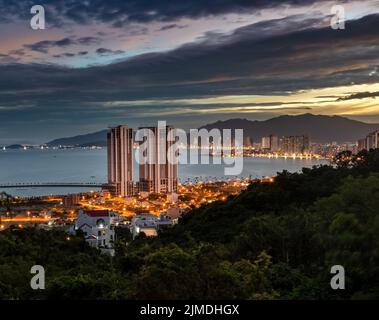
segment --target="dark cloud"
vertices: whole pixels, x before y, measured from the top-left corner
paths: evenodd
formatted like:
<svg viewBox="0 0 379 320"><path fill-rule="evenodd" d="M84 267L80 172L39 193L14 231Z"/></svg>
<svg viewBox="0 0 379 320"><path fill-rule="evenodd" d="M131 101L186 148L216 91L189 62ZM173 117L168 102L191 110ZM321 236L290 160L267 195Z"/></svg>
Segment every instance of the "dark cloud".
<svg viewBox="0 0 379 320"><path fill-rule="evenodd" d="M84 53L84 54L80 52L78 53L74 53L66 52L68 53L63 53L55 55L52 56L55 58L69 58L74 57L80 55L84 55L88 53Z"/></svg>
<svg viewBox="0 0 379 320"><path fill-rule="evenodd" d="M42 53L47 53L50 48L58 47L59 48L66 47L74 45L90 45L92 44L101 42L101 39L96 37L84 37L76 39L77 38L66 38L68 37L58 40L45 40L41 41L31 44L25 44L24 47L29 49L35 51Z"/></svg>
<svg viewBox="0 0 379 320"><path fill-rule="evenodd" d="M9 51L9 54L12 55L21 56L25 56L25 54L26 54L24 49L15 49L17 50L13 50Z"/></svg>
<svg viewBox="0 0 379 320"><path fill-rule="evenodd" d="M116 55L124 53L124 51L120 50L113 50L105 48L98 48L96 51L97 54L102 55Z"/></svg>
<svg viewBox="0 0 379 320"><path fill-rule="evenodd" d="M61 54L52 56L56 58L67 57L73 57L77 55L73 53L63 53Z"/></svg>
<svg viewBox="0 0 379 320"><path fill-rule="evenodd" d="M77 56L84 56L88 54L88 51L79 51L81 52L74 53L70 53L70 52L58 54L57 55L53 55L54 58L69 58Z"/></svg>
<svg viewBox="0 0 379 320"><path fill-rule="evenodd" d="M79 44L84 45L88 45L97 44L101 42L101 39L97 37L89 36L85 37L82 37L76 40L76 43Z"/></svg>
<svg viewBox="0 0 379 320"><path fill-rule="evenodd" d="M188 27L187 25L183 25L175 24L176 23L172 24L165 25L158 29L157 31L164 31L174 29L183 29Z"/></svg>
<svg viewBox="0 0 379 320"><path fill-rule="evenodd" d="M47 18L50 24L62 24L64 20L72 21L83 24L96 21L110 23L115 26L121 27L130 22L173 21L183 18L196 18L214 15L220 15L230 13L245 13L264 8L271 8L286 5L296 6L299 5L308 5L325 0L216 0L190 0L180 1L164 0L157 1L147 0L67 0L63 1L57 0L45 0L38 3L45 6ZM10 17L15 16L28 19L30 18L30 9L36 2L32 0L22 0L16 1L0 0L0 12L4 12L3 17L4 20Z"/></svg>
<svg viewBox="0 0 379 320"><path fill-rule="evenodd" d="M29 49L33 51L36 51L42 53L47 53L50 48L53 47L65 47L76 44L75 43L75 41L69 38L62 38L64 39L56 40L45 40L41 41L31 44L25 44L24 47Z"/></svg>
<svg viewBox="0 0 379 320"><path fill-rule="evenodd" d="M373 98L379 97L379 92L360 92L358 93L350 94L350 95L343 97L338 98L337 101L343 101L356 99Z"/></svg>
<svg viewBox="0 0 379 320"><path fill-rule="evenodd" d="M379 15L372 15L355 21L348 21L344 31L333 30L329 27L304 29L297 31L292 31L293 20L289 19L271 22L272 35L264 32L268 27L268 22L238 29L231 35L210 35L198 41L168 52L144 54L124 61L108 65L78 69L63 68L52 66L34 65L2 66L0 76L0 90L19 90L27 76L20 79L19 75L23 73L29 74L38 81L26 82L25 86L32 90L34 82L40 91L46 85L48 89L70 90L74 87L76 93L85 90L93 90L99 94L99 87L104 98L108 95L116 99L126 96L138 98L155 97L181 97L212 96L228 94L269 94L282 93L304 89L364 82L371 83L376 82L375 77L367 76L377 61L377 53L379 49ZM118 54L123 51L100 48L96 52L101 55ZM275 33L277 28L291 31L283 34ZM302 21L305 26L308 21ZM115 92L120 92L119 98Z"/></svg>
<svg viewBox="0 0 379 320"><path fill-rule="evenodd" d="M197 41L167 52L145 54L116 63L79 69L41 64L9 64L0 66L0 93L3 107L0 111L4 124L22 127L14 121L40 121L46 123L59 121L69 126L74 121L109 124L131 121L135 119L156 119L160 117L176 117L177 121L198 121L211 115L220 119L231 115L206 112L218 106L189 105L184 103L166 106L159 100L205 98L227 95L287 95L293 91L365 83L376 83L378 78L369 75L377 63L379 47L379 15L371 15L355 21L347 21L345 30L333 30L328 26L322 27L322 21L306 20L296 17L264 22L241 28L228 35L212 33ZM157 100L155 105L114 104L108 107L108 102L139 100ZM109 54L115 51L100 47L98 54ZM263 112L265 105L256 104L256 110ZM195 114L198 109L202 110L201 116ZM293 106L303 111L302 106ZM73 120L73 114L78 116Z"/></svg>

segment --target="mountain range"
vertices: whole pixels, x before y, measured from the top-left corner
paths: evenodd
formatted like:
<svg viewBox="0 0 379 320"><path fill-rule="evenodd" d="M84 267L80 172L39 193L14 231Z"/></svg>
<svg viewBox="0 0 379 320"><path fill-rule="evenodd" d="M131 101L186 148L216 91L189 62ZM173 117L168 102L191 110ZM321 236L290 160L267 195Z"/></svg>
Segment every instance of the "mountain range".
<svg viewBox="0 0 379 320"><path fill-rule="evenodd" d="M301 135L305 134L309 136L312 142L325 143L335 141L339 143L348 142L355 142L359 139L364 137L371 132L379 129L379 124L370 124L354 120L339 116L334 116L314 115L309 113L296 116L292 116L286 115L277 117L263 121L252 121L244 119L232 119L224 121L219 121L201 127L209 130L215 128L219 129L230 128L237 128L244 129L244 136L252 137L254 141L259 141L264 136L272 134L280 136Z"/></svg>
<svg viewBox="0 0 379 320"><path fill-rule="evenodd" d="M102 130L97 132L93 133L64 138L56 139L45 144L51 146L102 146L106 146L107 144L107 130Z"/></svg>
<svg viewBox="0 0 379 320"><path fill-rule="evenodd" d="M354 142L371 132L379 129L379 124L370 124L354 120L339 116L330 116L306 114L294 116L285 115L262 121L242 119L231 119L223 121L219 121L200 127L208 130L215 129L244 129L244 137L250 137L255 141L260 141L263 136L274 134L279 136L302 135L304 134L309 136L312 142L325 143L335 141L339 143L348 142ZM47 145L52 146L88 146L92 145L101 146L106 146L106 137L107 129L93 133L71 137L58 139L48 142Z"/></svg>

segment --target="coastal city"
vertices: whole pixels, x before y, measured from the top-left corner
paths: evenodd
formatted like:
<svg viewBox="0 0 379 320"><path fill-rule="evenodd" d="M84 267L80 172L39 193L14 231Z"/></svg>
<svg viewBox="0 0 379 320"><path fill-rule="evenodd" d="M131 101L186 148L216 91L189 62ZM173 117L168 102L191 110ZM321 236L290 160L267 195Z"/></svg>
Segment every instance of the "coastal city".
<svg viewBox="0 0 379 320"><path fill-rule="evenodd" d="M167 161L163 164L143 163L138 165L139 181L134 181L134 153L141 143L136 143L134 130L126 125L109 128L107 136L108 182L103 184L100 190L62 195L50 195L26 198L11 196L5 192L1 192L0 231L10 227L22 228L33 225L46 229L58 228L74 235L78 230L84 231L88 244L113 255L114 227L128 229L133 239L142 233L146 236L156 236L160 229L169 227L177 223L181 216L192 209L217 201L225 201L246 189L252 181L272 182L274 177L263 177L259 179L248 177L230 177L223 179L197 179L179 182L178 175L178 165ZM375 131L354 143L339 144L333 143L323 145L311 144L308 135L281 137L274 135L264 136L259 143L254 143L250 137L245 138L242 150L232 149L232 156L279 158L277 157L329 159L343 151L349 151L354 154L361 150L379 148L379 131ZM161 147L168 151L173 142L168 142L167 136L173 127L167 126L161 135L158 127L149 127L155 137L147 148L154 151L153 158L157 160ZM211 142L206 151L211 157L214 152L214 146ZM71 148L75 146L60 146L60 148ZM30 147L22 146L26 149Z"/></svg>
<svg viewBox="0 0 379 320"><path fill-rule="evenodd" d="M11 197L3 191L0 198L2 203L0 229L4 230L10 226L21 228L36 225L40 228L58 228L74 234L79 230L85 230L86 240L93 246L104 249L113 254L114 226L118 226L129 229L134 238L140 233L150 236L155 236L160 228L174 225L183 214L192 209L217 201L225 201L230 197L238 194L249 185L252 179L244 179L232 178L222 181L196 181L179 184L178 177L178 165L166 160L163 164L155 161L139 164L139 181L135 182L133 177L134 155L134 137L133 130L124 124L110 129L107 136L108 182L102 185L101 191L70 194L62 196L56 195L28 198ZM155 133L153 141L149 141L148 150L153 150L152 157L157 160L162 148L169 150L170 143L167 138L172 127L166 126L162 135L158 127L149 127ZM167 152L165 161L170 155Z"/></svg>
<svg viewBox="0 0 379 320"><path fill-rule="evenodd" d="M282 318L286 307L289 315L326 314L320 306L337 300L335 312L340 318L342 309L351 316L350 302L361 316L366 307L349 301L379 300L379 36L379 0L309 1L285 0L188 0L184 1L144 0L52 0L39 2L0 0L0 235L0 308L3 316L8 305L13 316L23 310L31 314L51 316L63 309L69 314L106 318L119 311L130 319L241 318L258 314L260 307L265 318L274 311ZM306 313L298 309L304 304Z"/></svg>

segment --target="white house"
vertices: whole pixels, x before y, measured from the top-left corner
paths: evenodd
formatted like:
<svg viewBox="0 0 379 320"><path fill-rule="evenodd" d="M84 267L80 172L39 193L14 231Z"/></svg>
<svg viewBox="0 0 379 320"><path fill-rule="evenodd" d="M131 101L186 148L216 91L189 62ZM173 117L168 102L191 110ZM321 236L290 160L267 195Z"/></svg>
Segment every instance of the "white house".
<svg viewBox="0 0 379 320"><path fill-rule="evenodd" d="M156 236L159 229L166 226L172 226L173 223L172 220L162 215L158 217L154 215L150 214L140 214L142 215L137 215L133 217L130 226L130 230L134 239L136 236L142 232L149 237Z"/></svg>
<svg viewBox="0 0 379 320"><path fill-rule="evenodd" d="M89 244L90 246L98 248L107 253L114 255L113 245L115 238L115 234L114 227L118 220L118 216L114 213L110 211L106 210L80 210L76 221L72 231L76 232L76 231L80 230L84 233L85 239Z"/></svg>

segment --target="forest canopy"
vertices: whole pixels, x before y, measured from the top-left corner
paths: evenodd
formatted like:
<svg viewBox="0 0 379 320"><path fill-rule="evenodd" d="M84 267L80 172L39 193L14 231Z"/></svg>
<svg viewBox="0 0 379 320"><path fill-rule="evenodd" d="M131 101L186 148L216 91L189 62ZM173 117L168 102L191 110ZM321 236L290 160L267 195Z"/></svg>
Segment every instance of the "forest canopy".
<svg viewBox="0 0 379 320"><path fill-rule="evenodd" d="M119 236L116 245L116 256L112 258L101 254L95 249L89 247L80 236L69 238L61 231L48 231L31 228L20 229L10 228L0 233L0 299L379 299L379 150L362 151L356 156L349 153L339 154L334 164L305 169L300 173L280 172L273 182L254 182L238 196L230 197L226 202L216 202L193 210L182 217L178 225L162 232L155 238L140 237L126 244L127 235ZM44 266L46 271L46 290L35 290L30 289L30 268L37 264ZM346 290L332 290L330 286L332 265L343 265L346 276Z"/></svg>

